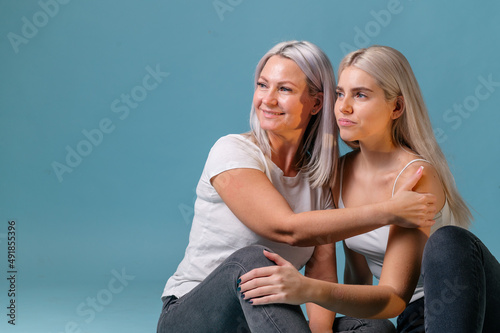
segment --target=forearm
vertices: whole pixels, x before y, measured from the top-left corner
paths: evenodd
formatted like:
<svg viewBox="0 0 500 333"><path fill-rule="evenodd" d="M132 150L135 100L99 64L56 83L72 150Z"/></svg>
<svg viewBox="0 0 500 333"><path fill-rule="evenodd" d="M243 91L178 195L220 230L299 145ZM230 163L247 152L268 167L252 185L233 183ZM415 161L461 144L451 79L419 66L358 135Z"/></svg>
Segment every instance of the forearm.
<svg viewBox="0 0 500 333"><path fill-rule="evenodd" d="M307 279L307 301L314 303L332 311L346 315L359 318L391 318L397 316L405 309L406 305L405 301L393 291L395 290L387 286L345 285L310 279Z"/></svg>
<svg viewBox="0 0 500 333"><path fill-rule="evenodd" d="M316 246L312 256L306 265L305 272L305 276L314 279L336 283L338 283L336 257L336 247L334 243ZM309 320L309 327L313 333L332 333L332 329L335 318L335 313L316 304L312 303L306 303L306 307Z"/></svg>
<svg viewBox="0 0 500 333"><path fill-rule="evenodd" d="M338 209L304 212L291 215L283 225L283 238L285 242L295 246L310 246L336 242L357 235L368 232L391 223L395 217L389 210L386 202L353 208Z"/></svg>
<svg viewBox="0 0 500 333"><path fill-rule="evenodd" d="M335 313L316 304L312 303L307 303L306 306L309 322L309 326L312 333L332 333L333 324L335 319Z"/></svg>
<svg viewBox="0 0 500 333"><path fill-rule="evenodd" d="M234 169L222 173L212 178L212 184L228 207L239 220L254 232L267 239L292 245L307 246L330 243L373 230L384 225L395 223L402 226L417 227L431 225L435 210L429 207L433 197L408 191L403 191L389 200L379 203L353 208L308 211L300 213L295 213L283 196L276 190L264 173L258 170L250 169Z"/></svg>

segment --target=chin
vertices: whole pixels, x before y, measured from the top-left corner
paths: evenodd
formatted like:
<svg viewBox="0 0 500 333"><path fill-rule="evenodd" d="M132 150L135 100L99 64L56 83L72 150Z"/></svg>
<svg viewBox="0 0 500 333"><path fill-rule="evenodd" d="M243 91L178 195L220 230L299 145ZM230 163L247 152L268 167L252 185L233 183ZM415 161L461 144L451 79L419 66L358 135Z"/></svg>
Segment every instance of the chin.
<svg viewBox="0 0 500 333"><path fill-rule="evenodd" d="M260 128L266 131L271 131L276 130L275 126L273 126L273 124L266 123L264 120L264 122L260 121Z"/></svg>
<svg viewBox="0 0 500 333"><path fill-rule="evenodd" d="M347 135L344 135L340 134L340 137L343 141L350 142L357 140L352 137Z"/></svg>

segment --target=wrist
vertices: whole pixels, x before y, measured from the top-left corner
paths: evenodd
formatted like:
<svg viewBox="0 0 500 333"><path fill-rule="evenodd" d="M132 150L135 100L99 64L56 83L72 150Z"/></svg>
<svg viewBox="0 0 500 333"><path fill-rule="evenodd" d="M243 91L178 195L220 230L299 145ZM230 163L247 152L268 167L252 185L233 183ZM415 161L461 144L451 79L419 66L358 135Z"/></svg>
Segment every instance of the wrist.
<svg viewBox="0 0 500 333"><path fill-rule="evenodd" d="M318 284L321 280L314 279L309 277L303 276L303 288L302 290L306 291L303 294L304 300L303 298L302 303L317 303L319 299L322 295L322 289Z"/></svg>
<svg viewBox="0 0 500 333"><path fill-rule="evenodd" d="M380 223L380 227L389 225L394 224L396 220L396 216L394 212L391 200L390 199L373 205L375 206L369 217L376 219L374 220Z"/></svg>
<svg viewBox="0 0 500 333"><path fill-rule="evenodd" d="M305 298L304 302L313 303L326 308L327 304L331 303L332 299L332 295L334 295L336 289L337 283L310 278L306 277L306 281L305 290L308 291L304 294Z"/></svg>

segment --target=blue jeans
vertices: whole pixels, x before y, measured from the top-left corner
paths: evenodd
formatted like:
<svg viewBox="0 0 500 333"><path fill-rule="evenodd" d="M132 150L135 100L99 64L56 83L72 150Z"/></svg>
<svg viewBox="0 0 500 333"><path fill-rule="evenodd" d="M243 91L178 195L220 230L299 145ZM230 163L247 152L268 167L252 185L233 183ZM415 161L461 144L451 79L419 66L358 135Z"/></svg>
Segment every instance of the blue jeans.
<svg viewBox="0 0 500 333"><path fill-rule="evenodd" d="M382 319L362 319L345 316L343 317L336 317L333 327L333 332L336 333L396 333L396 329L390 320Z"/></svg>
<svg viewBox="0 0 500 333"><path fill-rule="evenodd" d="M263 255L264 246L252 245L237 251L228 258L195 288L191 291L178 299L173 296L167 297L164 302L157 329L158 333L174 332L179 333L187 332L228 333L256 332L260 333L275 332L310 332L307 322L299 306L280 304L275 304L260 306L253 306L241 298L240 293L237 289L237 281L240 276L254 268L275 265ZM335 320L336 332L394 332L394 328L389 321L381 320L366 320L342 317Z"/></svg>
<svg viewBox="0 0 500 333"><path fill-rule="evenodd" d="M447 226L439 229L430 237L424 250L422 268L425 298L409 304L405 310L398 318L398 332L425 332L429 333L442 332L464 333L487 332L500 332L500 325L498 321L500 314L500 265L496 259L479 239L470 232L462 228L451 226Z"/></svg>
<svg viewBox="0 0 500 333"><path fill-rule="evenodd" d="M424 310L425 308L424 303L424 299L423 297L407 305L405 309L397 318L397 333L425 333Z"/></svg>

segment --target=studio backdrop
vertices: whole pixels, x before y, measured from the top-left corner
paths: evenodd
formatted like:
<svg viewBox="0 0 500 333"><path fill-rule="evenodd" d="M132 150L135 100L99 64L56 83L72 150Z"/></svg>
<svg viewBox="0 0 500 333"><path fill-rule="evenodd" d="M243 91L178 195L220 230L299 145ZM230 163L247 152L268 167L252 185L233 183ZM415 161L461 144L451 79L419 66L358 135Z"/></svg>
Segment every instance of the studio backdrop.
<svg viewBox="0 0 500 333"><path fill-rule="evenodd" d="M165 283L183 257L191 225L195 188L211 145L224 134L248 132L255 65L268 49L282 40L309 40L322 48L336 67L347 52L374 44L393 46L407 56L420 83L437 137L454 174L459 189L472 208L475 220L471 229L500 257L499 233L500 177L500 40L500 3L493 1L468 1L440 2L429 0L328 1L200 0L193 1L151 0L140 1L0 0L0 331L5 332L154 332L161 308L160 297ZM339 251L339 271L342 276L343 258Z"/></svg>

